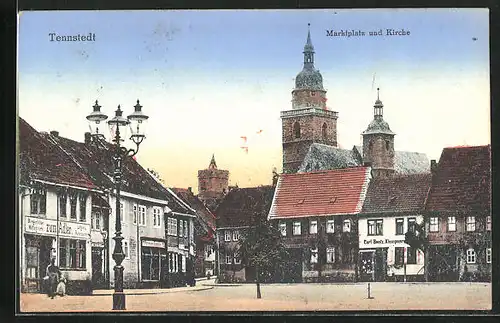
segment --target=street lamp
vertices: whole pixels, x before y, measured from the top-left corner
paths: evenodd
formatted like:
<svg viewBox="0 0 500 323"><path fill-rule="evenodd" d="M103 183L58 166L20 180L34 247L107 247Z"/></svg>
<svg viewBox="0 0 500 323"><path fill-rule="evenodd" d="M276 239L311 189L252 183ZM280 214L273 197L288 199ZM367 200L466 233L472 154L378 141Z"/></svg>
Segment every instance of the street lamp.
<svg viewBox="0 0 500 323"><path fill-rule="evenodd" d="M115 261L114 272L114 281L115 279L113 298L113 310L125 310L125 295L123 292L123 272L124 268L121 264L125 256L122 245L120 210L120 192L122 172L122 160L127 157L131 157L137 154L140 145L145 138L144 130L140 127L149 117L142 113L142 107L137 99L134 112L126 118L122 116L123 112L118 105L114 118L108 121L112 136L111 141L115 143L115 151L113 156L114 166L114 178L116 194L116 208L115 235L112 239L116 241L112 257ZM98 140L104 137L99 131L100 122L106 120L107 116L101 112L97 100L96 100L92 113L87 116L90 124L91 132L92 137ZM123 141L121 134L125 137L126 135L127 126L129 126L131 131L131 139L136 145L136 149L129 149L119 145Z"/></svg>

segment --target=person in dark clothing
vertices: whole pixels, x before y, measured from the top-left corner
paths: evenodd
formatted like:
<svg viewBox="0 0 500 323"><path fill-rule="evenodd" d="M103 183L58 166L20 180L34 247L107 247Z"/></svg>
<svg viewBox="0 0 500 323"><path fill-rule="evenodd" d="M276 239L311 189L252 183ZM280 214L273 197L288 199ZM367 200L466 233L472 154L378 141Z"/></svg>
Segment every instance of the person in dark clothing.
<svg viewBox="0 0 500 323"><path fill-rule="evenodd" d="M52 298L52 299L55 297L58 284L61 276L61 272L59 268L55 264L55 258L51 258L51 263L47 266L46 272L46 275L49 277L48 282L47 291L48 289L48 296Z"/></svg>

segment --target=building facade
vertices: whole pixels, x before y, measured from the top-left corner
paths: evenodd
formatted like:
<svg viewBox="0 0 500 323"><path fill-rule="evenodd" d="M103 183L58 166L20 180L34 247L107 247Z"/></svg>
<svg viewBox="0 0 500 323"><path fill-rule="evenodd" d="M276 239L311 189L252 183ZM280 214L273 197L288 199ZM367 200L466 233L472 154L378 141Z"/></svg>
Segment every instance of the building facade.
<svg viewBox="0 0 500 323"><path fill-rule="evenodd" d="M432 184L426 207L426 229L429 246L429 281L491 281L492 251L491 228L492 219L491 206L491 145L484 146L444 148L438 164L432 160Z"/></svg>
<svg viewBox="0 0 500 323"><path fill-rule="evenodd" d="M377 177L370 182L364 204L358 220L360 263L359 277L361 281L425 281L425 256L423 248L412 248L405 241L405 236L408 231L415 232L416 224L422 224L424 219L423 215L425 203L431 182L430 174L416 174L388 177Z"/></svg>
<svg viewBox="0 0 500 323"><path fill-rule="evenodd" d="M282 174L278 181L276 191L268 218L281 232L290 255L287 265L289 272L284 276L284 281L291 282L326 282L356 281L358 276L358 215L363 204L370 179L370 167L354 167L349 168L318 172L290 174Z"/></svg>
<svg viewBox="0 0 500 323"><path fill-rule="evenodd" d="M205 203L208 208L213 211L228 191L228 187L229 171L216 168L217 166L214 155L213 155L210 163L207 169L201 170L198 171L198 199Z"/></svg>

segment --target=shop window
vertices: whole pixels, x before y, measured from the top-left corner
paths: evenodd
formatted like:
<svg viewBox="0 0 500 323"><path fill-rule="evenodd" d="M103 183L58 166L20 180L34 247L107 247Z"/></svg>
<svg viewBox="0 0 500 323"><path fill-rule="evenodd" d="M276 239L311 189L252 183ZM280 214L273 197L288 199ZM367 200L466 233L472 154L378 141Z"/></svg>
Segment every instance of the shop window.
<svg viewBox="0 0 500 323"><path fill-rule="evenodd" d="M77 194L76 192L72 192L70 195L70 219L75 220L77 219Z"/></svg>
<svg viewBox="0 0 500 323"><path fill-rule="evenodd" d="M438 217L432 217L430 218L430 222L429 231L432 232L438 232L439 230L439 222Z"/></svg>
<svg viewBox="0 0 500 323"><path fill-rule="evenodd" d="M58 208L59 216L63 218L65 218L67 214L67 197L66 193L62 192L58 194Z"/></svg>
<svg viewBox="0 0 500 323"><path fill-rule="evenodd" d="M229 230L225 230L224 233L224 241L227 241L225 242L231 241L231 231Z"/></svg>
<svg viewBox="0 0 500 323"><path fill-rule="evenodd" d="M177 219L168 217L170 218L167 218L167 231L168 235L175 236L177 235Z"/></svg>
<svg viewBox="0 0 500 323"><path fill-rule="evenodd" d="M448 226L447 228L449 232L453 232L456 231L456 218L455 216L451 216L447 218L448 222Z"/></svg>
<svg viewBox="0 0 500 323"><path fill-rule="evenodd" d="M395 254L394 261L395 265L399 266L403 265L404 261L404 247L395 247Z"/></svg>
<svg viewBox="0 0 500 323"><path fill-rule="evenodd" d="M29 245L26 248L26 278L40 278L39 269L39 249L37 246ZM45 271L45 268L41 269ZM27 243L29 243L28 240Z"/></svg>
<svg viewBox="0 0 500 323"><path fill-rule="evenodd" d="M416 218L412 217L410 218L408 218L408 231L414 233L416 233Z"/></svg>
<svg viewBox="0 0 500 323"><path fill-rule="evenodd" d="M42 215L46 214L46 190L44 189L34 189L34 190L30 197L31 201L31 214L38 214Z"/></svg>
<svg viewBox="0 0 500 323"><path fill-rule="evenodd" d="M299 122L297 122L299 121L295 122L293 127L294 137L297 139L301 137L301 131Z"/></svg>
<svg viewBox="0 0 500 323"><path fill-rule="evenodd" d="M407 264L416 264L417 258L417 249L415 248L407 247Z"/></svg>
<svg viewBox="0 0 500 323"><path fill-rule="evenodd" d="M141 260L142 264L141 269L141 274L142 280L160 280L161 257L162 259L161 254L165 254L165 250L161 248L142 247L141 256Z"/></svg>
<svg viewBox="0 0 500 323"><path fill-rule="evenodd" d="M404 219L402 218L397 218L396 221L396 235L404 235Z"/></svg>
<svg viewBox="0 0 500 323"><path fill-rule="evenodd" d="M157 207L154 207L153 210L153 227L157 227L157 228L161 227L161 209Z"/></svg>
<svg viewBox="0 0 500 323"><path fill-rule="evenodd" d="M468 264L472 264L476 263L476 254L474 249L470 248L469 248L466 253L466 260Z"/></svg>
<svg viewBox="0 0 500 323"><path fill-rule="evenodd" d="M491 264L492 253L492 249L490 248L486 248L486 263Z"/></svg>
<svg viewBox="0 0 500 323"><path fill-rule="evenodd" d="M287 230L286 226L286 222L282 222L278 224L280 225L279 226L280 232L282 236L286 236L287 235L286 228Z"/></svg>
<svg viewBox="0 0 500 323"><path fill-rule="evenodd" d="M311 220L310 223L310 228L309 233L312 234L317 234L318 225L316 220Z"/></svg>
<svg viewBox="0 0 500 323"><path fill-rule="evenodd" d="M466 219L466 231L471 232L475 231L475 227L476 223L475 218L474 216L468 216Z"/></svg>
<svg viewBox="0 0 500 323"><path fill-rule="evenodd" d="M318 263L318 250L316 247L315 249L311 249L311 255L310 262L313 263Z"/></svg>
<svg viewBox="0 0 500 323"><path fill-rule="evenodd" d="M487 216L486 219L486 229L487 231L491 231L491 216Z"/></svg>
<svg viewBox="0 0 500 323"><path fill-rule="evenodd" d="M61 238L59 245L59 267L62 269L82 269L86 268L86 240L79 240L67 239Z"/></svg>
<svg viewBox="0 0 500 323"><path fill-rule="evenodd" d="M234 241L238 241L240 237L239 231L238 230L234 230L232 236L232 240Z"/></svg>
<svg viewBox="0 0 500 323"><path fill-rule="evenodd" d="M301 235L301 223L299 222L293 222L293 235Z"/></svg>
<svg viewBox="0 0 500 323"><path fill-rule="evenodd" d="M86 207L87 195L85 194L80 194L79 197L79 221L84 222L86 221Z"/></svg>
<svg viewBox="0 0 500 323"><path fill-rule="evenodd" d="M345 219L347 220L344 220L343 225L343 232L351 232L351 221L349 219Z"/></svg>
<svg viewBox="0 0 500 323"><path fill-rule="evenodd" d="M327 263L334 263L335 261L335 248L333 247L330 247L326 248L326 257Z"/></svg>
<svg viewBox="0 0 500 323"><path fill-rule="evenodd" d="M335 231L335 223L334 219L330 219L328 220L327 221L326 228L326 232L329 233L334 233Z"/></svg>

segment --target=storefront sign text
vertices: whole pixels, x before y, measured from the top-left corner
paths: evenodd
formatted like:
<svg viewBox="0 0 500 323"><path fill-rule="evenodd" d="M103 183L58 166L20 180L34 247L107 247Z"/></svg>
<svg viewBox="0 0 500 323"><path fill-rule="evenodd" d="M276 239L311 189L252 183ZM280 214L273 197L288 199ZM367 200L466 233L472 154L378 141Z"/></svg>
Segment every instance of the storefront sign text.
<svg viewBox="0 0 500 323"><path fill-rule="evenodd" d="M142 240L142 246L145 247L163 248L165 248L165 242L161 241L147 240Z"/></svg>
<svg viewBox="0 0 500 323"><path fill-rule="evenodd" d="M366 239L363 240L364 244L390 244L403 243L406 241L404 240L400 240L382 239L378 239L372 238L374 239L370 239L366 240Z"/></svg>
<svg viewBox="0 0 500 323"><path fill-rule="evenodd" d="M59 235L64 236L83 238L90 238L90 225L82 223L59 222L59 230L58 230L57 221L55 220L43 219L30 217L26 217L25 230L26 233L32 233L36 234L45 235L55 236L59 232Z"/></svg>

